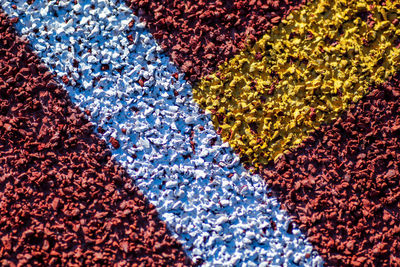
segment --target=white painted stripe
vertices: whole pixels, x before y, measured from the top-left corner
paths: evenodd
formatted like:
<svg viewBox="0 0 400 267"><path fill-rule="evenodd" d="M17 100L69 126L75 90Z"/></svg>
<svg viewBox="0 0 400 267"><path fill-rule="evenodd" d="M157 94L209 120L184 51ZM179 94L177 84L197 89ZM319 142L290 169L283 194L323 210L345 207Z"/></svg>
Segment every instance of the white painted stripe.
<svg viewBox="0 0 400 267"><path fill-rule="evenodd" d="M91 122L107 130L103 136L107 141L111 137L118 139L122 147L112 150L115 159L124 166L150 201L154 204L174 235L184 246L189 256L203 259L207 265L244 265L248 266L285 265L321 265L322 261L296 227L291 235L286 232L289 221L289 216L279 209L279 204L275 198L267 197L268 191L260 177L247 174L227 144L223 144L214 130L209 115L204 115L192 99L190 85L185 82L181 73L177 81L172 77L177 71L155 42L151 35L125 5L105 0L78 0L79 4L73 4L74 1L37 0L30 6L25 1L0 0L3 9L12 16L19 16L17 30L27 37L40 57L58 77L67 76L73 84L65 87L74 103L82 109L91 111ZM137 82L141 76L147 79L143 88ZM278 227L274 232L269 221L274 221ZM107 64L111 68L106 71L101 70L102 64ZM128 24L132 20L137 21L131 29ZM310 260L305 258L306 253L312 253ZM195 155L191 147L191 139L195 146ZM128 35L132 35L133 43L128 40ZM127 130L126 134L122 133L123 128ZM11 8L14 3L18 9Z"/></svg>

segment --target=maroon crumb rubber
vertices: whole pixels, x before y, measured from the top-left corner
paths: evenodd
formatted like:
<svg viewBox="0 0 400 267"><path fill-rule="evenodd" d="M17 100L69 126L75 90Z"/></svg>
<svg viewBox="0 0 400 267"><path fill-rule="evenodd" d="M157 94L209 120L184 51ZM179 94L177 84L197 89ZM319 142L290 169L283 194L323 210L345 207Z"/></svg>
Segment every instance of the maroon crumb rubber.
<svg viewBox="0 0 400 267"><path fill-rule="evenodd" d="M52 266L56 265L81 266L109 265L124 266L128 265L153 266L175 266L191 265L180 244L168 234L165 223L159 220L155 207L145 201L144 197L123 169L113 162L104 142L93 133L91 124L84 118L83 114L69 101L65 91L53 80L53 76L31 51L26 42L16 36L11 23L4 14L0 14L0 195L0 266Z"/></svg>
<svg viewBox="0 0 400 267"><path fill-rule="evenodd" d="M333 124L323 127L308 139L297 149L282 157L275 163L265 167L262 174L275 192L285 208L295 217L295 221L307 235L309 239L329 266L400 266L400 173L400 74L384 84L373 88L370 94L355 105Z"/></svg>
<svg viewBox="0 0 400 267"><path fill-rule="evenodd" d="M142 18L147 22L147 26L163 48L168 52L173 60L190 81L194 82L211 73L226 60L234 56L247 41L253 41L259 38L273 26L278 24L284 16L288 14L292 9L304 4L307 0L273 0L269 1L251 0L219 0L215 1L193 0L184 1L180 0L127 0L128 5Z"/></svg>

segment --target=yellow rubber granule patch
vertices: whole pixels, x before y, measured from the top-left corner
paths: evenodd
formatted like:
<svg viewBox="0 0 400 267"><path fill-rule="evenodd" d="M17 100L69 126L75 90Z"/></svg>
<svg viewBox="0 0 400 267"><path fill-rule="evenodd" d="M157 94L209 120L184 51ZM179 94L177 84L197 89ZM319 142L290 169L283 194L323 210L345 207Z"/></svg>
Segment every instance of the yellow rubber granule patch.
<svg viewBox="0 0 400 267"><path fill-rule="evenodd" d="M352 102L356 102L365 94L372 83L381 83L394 73L400 61L399 43L400 39L400 1L386 1L385 5L379 5L379 1L352 0L347 1L341 0L330 1L318 0L291 14L278 26L252 46L247 48L231 60L220 67L217 72L203 79L193 91L194 97L201 107L212 113L213 121L224 141L228 141L233 148L246 160L256 167L276 158L285 151L300 144L311 132L323 123L328 123L339 116Z"/></svg>

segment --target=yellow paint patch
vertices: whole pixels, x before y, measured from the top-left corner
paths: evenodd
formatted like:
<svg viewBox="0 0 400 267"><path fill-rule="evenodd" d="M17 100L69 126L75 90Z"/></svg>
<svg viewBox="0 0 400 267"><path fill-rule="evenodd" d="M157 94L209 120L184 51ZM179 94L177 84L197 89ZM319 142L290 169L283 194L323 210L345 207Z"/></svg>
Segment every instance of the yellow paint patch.
<svg viewBox="0 0 400 267"><path fill-rule="evenodd" d="M381 83L395 72L400 60L400 49L395 47L400 39L400 25L397 20L400 16L400 2L387 1L385 7L376 3L380 1L351 0L318 0L291 14L277 27L251 47L248 47L230 61L219 67L218 72L201 80L198 86L193 89L194 97L201 107L212 112L213 121L224 141L228 141L235 150L256 167L276 158L285 151L298 145L314 130L323 123L327 123L338 117L340 113L367 93L368 87L374 83Z"/></svg>

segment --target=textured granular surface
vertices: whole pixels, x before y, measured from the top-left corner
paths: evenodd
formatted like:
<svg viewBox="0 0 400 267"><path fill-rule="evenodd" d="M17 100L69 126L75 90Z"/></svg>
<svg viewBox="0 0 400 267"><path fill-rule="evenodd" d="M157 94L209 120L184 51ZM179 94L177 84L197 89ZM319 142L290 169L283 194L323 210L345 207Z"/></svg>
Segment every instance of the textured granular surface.
<svg viewBox="0 0 400 267"><path fill-rule="evenodd" d="M276 193L286 209L295 215L295 220L307 234L310 240L329 266L341 266L345 265L360 266L397 266L400 262L400 230L399 223L400 177L399 173L400 163L400 74L383 85L372 88L371 93L330 126L323 127L311 136L295 150L280 158L274 166L267 166L263 171L263 175Z"/></svg>
<svg viewBox="0 0 400 267"><path fill-rule="evenodd" d="M322 124L331 122L347 109L352 102L356 102L368 92L368 87L373 83L382 83L394 73L400 61L400 50L397 46L399 41L399 28L397 19L400 15L400 10L395 2L387 0L385 4L369 5L369 1L331 1L319 0L311 3L289 14L278 27L273 28L251 47L246 48L227 63L220 66L217 72L202 79L198 87L193 89L194 97L203 108L212 112L215 127L220 129L223 140L229 143L242 157L247 159L256 167L280 156L283 152L300 144L308 135Z"/></svg>
<svg viewBox="0 0 400 267"><path fill-rule="evenodd" d="M135 263L145 265L186 265L190 263L177 241L170 236L164 223L159 221L155 208L147 202L124 170L113 162L104 142L93 134L91 124L87 122L82 113L70 103L64 90L53 80L53 76L29 49L26 42L17 37L5 15L0 14L0 23L0 167L0 265L70 265L75 264L91 266L96 264L105 265L131 265Z"/></svg>
<svg viewBox="0 0 400 267"><path fill-rule="evenodd" d="M65 86L71 101L87 114L109 146L114 160L123 166L149 201L156 206L159 216L167 225L172 234L181 243L187 254L195 262L203 262L205 266L256 266L262 263L278 266L295 264L319 267L322 261L296 225L289 234L286 229L290 222L288 214L280 209L280 204L270 193L261 177L246 172L239 159L226 143L222 142L215 130L209 116L202 112L192 98L191 87L170 61L169 57L162 53L150 33L126 5L115 1L94 0L80 1L35 1L31 4L18 0L0 0L0 4L10 17L18 17L15 29L29 40L30 44L41 59Z"/></svg>
<svg viewBox="0 0 400 267"><path fill-rule="evenodd" d="M293 9L306 2L305 0L266 1L246 0L230 0L216 1L192 0L188 1L172 0L127 0L129 4L138 15L145 19L149 28L162 47L167 50L173 60L193 83L205 75L214 71L216 67L234 55L249 41L254 41L262 36L269 29L280 22L282 18Z"/></svg>

